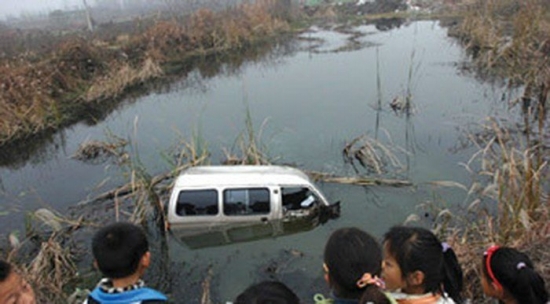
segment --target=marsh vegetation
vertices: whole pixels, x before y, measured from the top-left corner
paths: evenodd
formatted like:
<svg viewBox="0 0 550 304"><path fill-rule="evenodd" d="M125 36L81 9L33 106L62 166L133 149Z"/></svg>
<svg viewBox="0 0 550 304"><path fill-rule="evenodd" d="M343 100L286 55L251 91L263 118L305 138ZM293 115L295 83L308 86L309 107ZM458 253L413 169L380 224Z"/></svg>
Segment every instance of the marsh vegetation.
<svg viewBox="0 0 550 304"><path fill-rule="evenodd" d="M550 276L548 246L550 242L549 141L547 108L550 88L550 5L544 0L467 0L446 2L445 18L452 17L449 33L463 44L470 57L460 68L487 83L504 83L505 88L520 93L503 95L501 102L511 111L459 126L460 137L453 150L469 153L461 162L461 169L469 180L453 180L455 169L447 170L447 176L419 180L411 176L411 158L427 149L413 141L415 112L402 110L417 104L419 112L428 111L415 87L416 70L421 63L422 52L414 47L407 52L400 84L383 91L392 85L377 68L389 61L382 56L372 68L376 93L370 98L376 105L377 115L391 114L392 102L403 105L395 114L395 122L404 122L405 130L385 132L386 136L378 136L378 122L373 136L356 125L337 146L337 153L327 156L320 154L318 146L300 147L319 154L322 164L308 171L319 182L358 185L362 192L372 195L373 187L392 186L392 191L420 191L424 185L434 186L436 190L452 188L464 191L454 206L447 206L447 199L436 196L414 201L422 211L406 220L432 226L442 238L447 239L459 255L466 275L466 297L477 303L485 302L480 289L479 260L484 249L493 242L526 250L549 282ZM193 62L207 58L214 61L235 51L242 52L264 44L276 44L280 37L292 32L295 25L274 12L269 1L260 1L225 11L199 10L192 14L161 20L140 21L134 25L132 34L92 35L85 39L69 35L61 39L58 35L47 38L56 47L45 53L8 51L9 56L2 57L0 103L0 146L13 141L28 139L30 135L56 129L80 119L97 108L109 108L137 89L149 90L148 84L168 80ZM85 235L109 218L145 223L155 231L164 231L163 205L173 177L188 166L216 163L233 164L255 164L284 163L289 161L270 140L270 122L260 115L261 122L256 122L253 102L245 88L247 99L244 118L230 140L218 150L197 131L189 136L181 136L176 144L162 154L167 170L151 170L142 156L135 136L121 136L109 132L106 140L87 140L81 143L73 156L75 160L97 166L107 165L119 168L122 178L116 186L87 197L66 216L43 209L31 213L24 235L11 234L4 253L23 265L45 300L62 303L74 290L74 285L85 286L90 276L76 271L89 269L89 258L85 253ZM301 25L318 20L352 20L355 25L362 17L370 23L371 16L358 17L356 9L349 12L330 6L306 8ZM311 253L286 248L280 256L254 266L253 270L272 277L284 276L283 268ZM210 265L204 269L198 266L187 271L196 275L202 297L196 302L207 303L218 297L211 288L221 270ZM338 170L333 160L340 157L349 170ZM338 52L317 53L337 56L355 49L335 48ZM350 221L360 221L351 213L366 212L374 209L350 209ZM368 38L370 34L367 30L364 34L350 33L355 41ZM300 31L305 43L316 43L309 33ZM308 167L310 155L294 165ZM405 148L396 144L402 136L398 132L405 133ZM339 27L339 32L349 32L350 25ZM398 27L405 23L400 19L392 25ZM288 120L292 123L304 118L298 116ZM387 21L397 15L382 15ZM387 227L369 227L376 231ZM319 106L334 109L327 103ZM313 138L318 133L306 133ZM353 116L354 121L365 117Z"/></svg>

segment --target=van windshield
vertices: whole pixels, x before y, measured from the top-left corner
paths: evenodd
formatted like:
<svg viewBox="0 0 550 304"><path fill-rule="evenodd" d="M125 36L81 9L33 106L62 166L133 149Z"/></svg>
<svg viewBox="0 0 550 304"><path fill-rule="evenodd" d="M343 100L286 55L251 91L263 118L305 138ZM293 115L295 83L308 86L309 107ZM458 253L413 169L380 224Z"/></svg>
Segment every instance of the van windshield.
<svg viewBox="0 0 550 304"><path fill-rule="evenodd" d="M284 210L295 210L306 209L316 204L320 201L318 197L309 189L306 187L282 187L282 201Z"/></svg>

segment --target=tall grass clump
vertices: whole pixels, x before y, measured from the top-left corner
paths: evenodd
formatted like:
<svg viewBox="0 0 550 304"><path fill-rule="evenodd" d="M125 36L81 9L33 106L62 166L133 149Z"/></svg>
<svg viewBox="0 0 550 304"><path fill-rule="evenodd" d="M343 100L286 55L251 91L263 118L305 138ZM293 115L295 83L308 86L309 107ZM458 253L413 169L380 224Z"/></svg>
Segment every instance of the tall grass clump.
<svg viewBox="0 0 550 304"><path fill-rule="evenodd" d="M227 165L268 165L272 163L272 161L267 154L267 146L262 142L263 132L268 120L264 120L259 130L257 131L254 126L250 109L247 104L245 115L245 130L236 138L235 143L232 149L224 149L225 159L223 163Z"/></svg>
<svg viewBox="0 0 550 304"><path fill-rule="evenodd" d="M463 166L472 176L473 181L468 190L464 210L453 212L446 209L437 212L446 216L437 216L434 225L440 233L453 247L463 267L465 278L465 296L475 303L489 303L483 295L480 281L481 275L479 265L485 249L494 244L510 246L526 252L534 261L538 270L542 273L546 281L550 281L550 270L547 266L550 261L550 253L546 250L550 244L550 171L548 165L548 146L535 140L527 140L529 137L504 121L489 117L478 131L467 135L478 150Z"/></svg>
<svg viewBox="0 0 550 304"><path fill-rule="evenodd" d="M478 69L481 74L507 78L511 85L524 85L524 97L539 103L542 107L546 107L550 82L550 5L544 0L472 0L464 3L462 13L464 18L458 26L451 30L451 34L459 38L473 57Z"/></svg>
<svg viewBox="0 0 550 304"><path fill-rule="evenodd" d="M85 224L80 220L73 220L65 217L49 209L42 208L28 214L27 225L24 239L20 241L16 236L10 235L11 243L13 247L7 258L19 267L34 288L37 298L43 303L64 303L79 279L76 264L76 257L80 254L75 245L70 239L73 232Z"/></svg>
<svg viewBox="0 0 550 304"><path fill-rule="evenodd" d="M546 249L550 244L550 180L547 112L550 84L550 2L543 0L469 0L459 3L464 20L449 33L459 38L472 56L476 72L484 78L505 79L511 87L519 87L524 91L518 99L510 101L510 105L519 105L522 120L515 123L508 123L504 120L489 118L482 124L479 130L467 135L478 150L464 166L473 175L473 183L469 189L466 201L468 205L464 215L454 217L456 224L446 235L452 243L465 271L466 296L476 303L488 303L481 290L479 265L483 251L492 244L512 246L526 252L533 260L546 281L550 282L550 255Z"/></svg>

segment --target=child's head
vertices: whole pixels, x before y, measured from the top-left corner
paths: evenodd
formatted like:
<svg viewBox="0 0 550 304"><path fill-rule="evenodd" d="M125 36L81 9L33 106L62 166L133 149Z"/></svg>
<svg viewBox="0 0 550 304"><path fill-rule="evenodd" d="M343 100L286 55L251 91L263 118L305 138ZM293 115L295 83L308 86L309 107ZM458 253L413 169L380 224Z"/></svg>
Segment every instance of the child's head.
<svg viewBox="0 0 550 304"><path fill-rule="evenodd" d="M391 304L392 302L388 296L382 290L383 286L378 284L375 279L365 286L364 291L358 303L361 304Z"/></svg>
<svg viewBox="0 0 550 304"><path fill-rule="evenodd" d="M99 269L107 278L114 279L124 278L135 274L139 272L140 277L149 265L150 257L147 238L143 230L134 224L123 222L108 225L99 230L94 236L92 240L92 249L95 261Z"/></svg>
<svg viewBox="0 0 550 304"><path fill-rule="evenodd" d="M32 304L36 303L34 291L24 278L23 279L10 263L0 260L0 303L28 304Z"/></svg>
<svg viewBox="0 0 550 304"><path fill-rule="evenodd" d="M359 299L365 290L366 284L358 282L368 273L373 277L380 276L382 259L380 246L375 238L360 229L354 228L342 228L332 233L325 247L324 256L324 262L325 278L336 297L350 299Z"/></svg>
<svg viewBox="0 0 550 304"><path fill-rule="evenodd" d="M527 255L513 248L492 246L485 253L482 262L482 286L485 294L503 301L512 298L518 303L531 303L535 304L548 302L548 294L545 287L545 283L541 276L534 270L532 262Z"/></svg>
<svg viewBox="0 0 550 304"><path fill-rule="evenodd" d="M267 304L271 303L284 304L299 304L300 301L296 294L289 288L281 282L273 281L264 281L249 287L239 295L235 301L235 304Z"/></svg>
<svg viewBox="0 0 550 304"><path fill-rule="evenodd" d="M382 276L385 280L387 288L391 290L401 289L402 292L410 294L419 294L428 293L441 294L445 292L458 303L461 299L460 294L462 287L462 271L453 250L447 244L442 244L432 232L424 228L414 227L394 226L385 234L383 246L384 259Z"/></svg>

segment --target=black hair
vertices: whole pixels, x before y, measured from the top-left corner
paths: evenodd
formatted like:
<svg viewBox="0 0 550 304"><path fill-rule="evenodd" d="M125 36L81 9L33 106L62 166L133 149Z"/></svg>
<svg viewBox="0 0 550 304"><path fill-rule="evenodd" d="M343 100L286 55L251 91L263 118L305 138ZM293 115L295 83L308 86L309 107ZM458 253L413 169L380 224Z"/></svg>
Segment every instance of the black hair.
<svg viewBox="0 0 550 304"><path fill-rule="evenodd" d="M429 230L419 227L394 226L384 235L384 242L387 247L389 252L395 259L400 267L403 279L415 271L421 271L424 275L423 287L425 292L429 292L439 294L447 293L457 304L462 302L461 292L463 287L463 276L461 267L453 250L447 245L443 246L436 236Z"/></svg>
<svg viewBox="0 0 550 304"><path fill-rule="evenodd" d="M390 304L392 303L386 294L377 286L373 284L370 284L366 286L364 291L358 303L361 304Z"/></svg>
<svg viewBox="0 0 550 304"><path fill-rule="evenodd" d="M13 266L12 268L11 264L3 260L0 260L0 282L3 282L8 278L12 271Z"/></svg>
<svg viewBox="0 0 550 304"><path fill-rule="evenodd" d="M366 288L360 288L356 283L361 279L365 273L369 273L373 276L380 276L382 257L380 245L374 237L367 233L357 228L352 227L350 228L342 228L334 231L326 243L324 253L324 262L328 269L329 284L335 296L340 298L353 299L360 299Z"/></svg>
<svg viewBox="0 0 550 304"><path fill-rule="evenodd" d="M298 297L291 289L281 282L275 281L264 281L250 286L237 297L234 304L299 304L300 301Z"/></svg>
<svg viewBox="0 0 550 304"><path fill-rule="evenodd" d="M510 293L518 303L522 303L543 304L548 302L548 292L545 287L545 283L543 279L535 270L532 262L527 255L515 249L508 247L500 247L491 255L490 266L494 276L500 285ZM483 275L490 281L494 281L488 274L486 261L488 256L484 256L483 261Z"/></svg>
<svg viewBox="0 0 550 304"><path fill-rule="evenodd" d="M95 260L100 271L107 277L111 279L123 278L134 274L138 269L139 264L143 256L148 250L148 243L147 238L143 230L139 227L131 223L125 222L121 222L108 225L99 230L94 236L92 240L92 249Z"/></svg>

